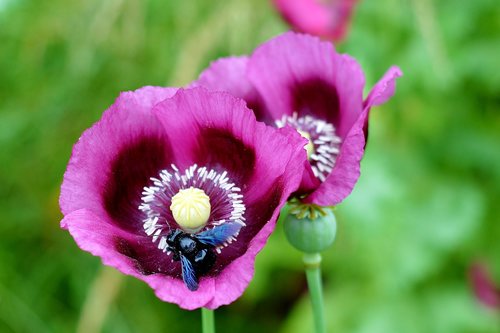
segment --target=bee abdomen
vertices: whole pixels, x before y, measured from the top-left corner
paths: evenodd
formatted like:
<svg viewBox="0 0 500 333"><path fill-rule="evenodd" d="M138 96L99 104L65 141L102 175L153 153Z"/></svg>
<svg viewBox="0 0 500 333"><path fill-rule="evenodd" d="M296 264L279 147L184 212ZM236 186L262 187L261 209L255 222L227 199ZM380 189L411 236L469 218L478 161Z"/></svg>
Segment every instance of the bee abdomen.
<svg viewBox="0 0 500 333"><path fill-rule="evenodd" d="M216 256L215 254L211 249L205 248L206 249L202 249L197 252L193 259L193 264L197 273L201 275L205 274L210 271L210 270L214 265L216 260Z"/></svg>

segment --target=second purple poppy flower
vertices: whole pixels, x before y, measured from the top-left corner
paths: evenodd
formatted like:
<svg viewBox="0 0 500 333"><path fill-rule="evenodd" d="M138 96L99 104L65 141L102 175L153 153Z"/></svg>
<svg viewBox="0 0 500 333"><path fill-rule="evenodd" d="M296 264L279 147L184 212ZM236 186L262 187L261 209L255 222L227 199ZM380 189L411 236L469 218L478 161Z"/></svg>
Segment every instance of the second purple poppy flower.
<svg viewBox="0 0 500 333"><path fill-rule="evenodd" d="M394 94L396 78L403 75L398 67L392 66L371 91L366 99L363 99L364 75L359 64L351 56L338 54L330 43L321 41L315 37L294 33L286 33L261 45L251 56L233 57L218 60L202 73L195 85L203 86L213 90L227 91L246 100L248 105L254 112L259 120L280 127L291 126L310 142L306 147L308 158L300 188L296 195L304 202L325 206L336 205L350 194L360 175L360 161L363 155L367 137L368 116L371 107L382 104Z"/></svg>

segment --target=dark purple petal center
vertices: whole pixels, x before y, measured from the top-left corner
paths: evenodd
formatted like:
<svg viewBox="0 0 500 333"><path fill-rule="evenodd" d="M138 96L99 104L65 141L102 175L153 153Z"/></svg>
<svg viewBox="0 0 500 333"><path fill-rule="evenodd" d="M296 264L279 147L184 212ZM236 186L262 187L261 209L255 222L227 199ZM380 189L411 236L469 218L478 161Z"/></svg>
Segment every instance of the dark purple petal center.
<svg viewBox="0 0 500 333"><path fill-rule="evenodd" d="M142 136L121 150L112 163L107 183L104 188L102 195L103 204L106 211L113 221L119 225L122 229L136 233L142 229L141 218L137 208L140 202L140 194L144 186L152 175L156 175L163 168L171 163L171 151L167 141L163 138L155 136Z"/></svg>
<svg viewBox="0 0 500 333"><path fill-rule="evenodd" d="M198 165L209 165L216 170L225 170L231 175L231 179L238 184L246 184L252 175L255 163L255 154L254 149L247 147L243 141L237 138L230 132L226 130L214 128L204 128L199 135L199 146L195 155Z"/></svg>
<svg viewBox="0 0 500 333"><path fill-rule="evenodd" d="M175 268L168 270L168 274L178 278L182 277L181 266L173 264L179 261L179 254L189 255L184 249L175 247L174 242L170 236L180 232L188 236L181 236L193 243L199 244L198 238L205 233L204 239L210 238L205 234L221 228L230 228L235 231L225 236L211 234L216 238L211 240L213 247L209 246L206 251L210 252L214 259L229 245L238 241L238 236L246 231L245 215L246 207L241 189L234 184L226 171L220 172L204 167L192 166L181 172L173 163L170 168L162 170L157 177L151 177L150 186L144 188L141 205L137 208L143 213L142 220L143 229L141 237L149 239L150 245L154 243L156 248L151 252L156 253L156 257L163 262L172 263ZM210 202L210 213L207 223L201 227L194 230L186 228L174 215L172 211L173 198L181 192L194 189L206 195ZM205 272L196 271L204 275L212 274L222 269L221 265L211 265ZM235 224L240 226L235 230Z"/></svg>
<svg viewBox="0 0 500 333"><path fill-rule="evenodd" d="M273 121L272 117L270 117L269 113L266 109L265 104L261 97L259 95L255 94L256 95L252 95L252 97L244 98L247 104L247 107L253 111L255 115L257 120L268 124L272 123Z"/></svg>
<svg viewBox="0 0 500 333"><path fill-rule="evenodd" d="M340 103L338 93L336 87L330 83L320 78L312 78L297 83L291 87L292 97L291 104L294 112L298 112L299 116L310 115L318 119L321 119L333 124L338 129L340 122Z"/></svg>
<svg viewBox="0 0 500 333"><path fill-rule="evenodd" d="M248 224L240 234L237 241L230 244L218 255L216 265L222 269L234 260L242 255L247 251L248 245L257 234L270 219L278 206L285 186L285 181L282 176L275 181L275 182L270 191L269 191L259 200L252 205L247 207L247 213L248 219L251 219L251 223Z"/></svg>
<svg viewBox="0 0 500 333"><path fill-rule="evenodd" d="M143 237L134 237L134 239L127 239L120 237L115 237L115 247L116 251L130 258L133 262L135 267L140 274L147 275L159 273L175 276L180 270L180 264L175 262L171 262L171 260L166 260L160 255L162 252L156 248L149 238Z"/></svg>
<svg viewBox="0 0 500 333"><path fill-rule="evenodd" d="M180 191L193 188L202 191L209 199L211 208L207 223L200 230L185 230L193 234L228 222L235 222L245 227L245 205L241 189L232 182L225 171L220 173L208 168L194 165L182 172L173 164L169 169L162 170L157 178L151 178L152 185L144 188L141 205L137 207L145 214L142 218L144 231L147 236L152 238L152 242L158 242L158 246L164 253L168 251L166 235L177 228L184 228L173 215L171 208L172 200Z"/></svg>

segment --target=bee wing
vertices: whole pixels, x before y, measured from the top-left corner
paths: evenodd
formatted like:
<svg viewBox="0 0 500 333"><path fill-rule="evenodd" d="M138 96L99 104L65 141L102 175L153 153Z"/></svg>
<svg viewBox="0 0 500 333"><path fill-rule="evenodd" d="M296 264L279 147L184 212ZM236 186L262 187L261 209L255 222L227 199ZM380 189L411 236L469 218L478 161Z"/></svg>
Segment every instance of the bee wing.
<svg viewBox="0 0 500 333"><path fill-rule="evenodd" d="M216 246L222 245L225 242L232 236L233 236L240 230L242 226L235 222L228 222L202 232L196 235L196 238L202 243L207 245Z"/></svg>
<svg viewBox="0 0 500 333"><path fill-rule="evenodd" d="M184 283L185 283L189 290L194 291L198 290L198 279L191 263L188 258L181 254L180 256L182 269L182 275Z"/></svg>

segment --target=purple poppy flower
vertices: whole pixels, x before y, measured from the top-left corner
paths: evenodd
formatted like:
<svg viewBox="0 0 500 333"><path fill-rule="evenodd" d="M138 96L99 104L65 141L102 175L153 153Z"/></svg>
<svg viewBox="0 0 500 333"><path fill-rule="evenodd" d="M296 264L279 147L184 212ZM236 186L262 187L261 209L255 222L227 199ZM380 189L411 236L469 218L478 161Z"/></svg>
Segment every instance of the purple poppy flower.
<svg viewBox="0 0 500 333"><path fill-rule="evenodd" d="M297 31L315 35L327 39L338 41L342 40L347 33L348 28L357 0L272 0L275 6L285 21Z"/></svg>
<svg viewBox="0 0 500 333"><path fill-rule="evenodd" d="M383 104L395 93L395 78L403 75L398 67L391 67L370 92L367 98L363 101L364 75L359 65L351 56L338 54L330 43L322 42L316 37L289 32L275 38L263 44L250 56L224 58L215 62L199 76L199 80L193 84L203 86L212 90L227 91L246 100L248 106L254 110L258 120L282 127L288 125L298 130L310 143L306 146L308 157L300 189L296 194L303 202L326 206L339 204L351 192L360 175L360 161L363 155L366 142L369 111L372 106Z"/></svg>
<svg viewBox="0 0 500 333"><path fill-rule="evenodd" d="M69 231L80 248L100 257L104 264L114 267L125 274L135 276L150 285L161 300L176 303L185 310L205 307L213 309L231 302L240 296L253 276L255 256L262 248L273 229L280 210L290 193L298 187L303 167L304 141L292 130L278 130L258 122L243 101L225 93L210 92L202 88L186 89L147 87L131 92L122 93L116 101L91 128L85 131L74 147L61 188L60 204L64 217L60 225Z"/></svg>
<svg viewBox="0 0 500 333"><path fill-rule="evenodd" d="M487 266L481 263L474 263L470 268L469 273L469 277L476 296L478 300L486 306L499 310L500 310L500 289L495 285Z"/></svg>

